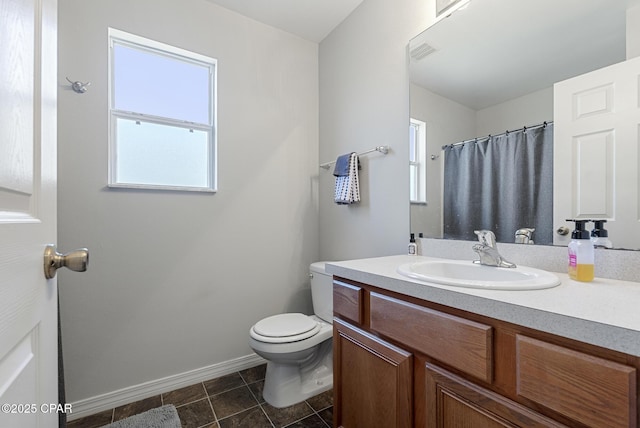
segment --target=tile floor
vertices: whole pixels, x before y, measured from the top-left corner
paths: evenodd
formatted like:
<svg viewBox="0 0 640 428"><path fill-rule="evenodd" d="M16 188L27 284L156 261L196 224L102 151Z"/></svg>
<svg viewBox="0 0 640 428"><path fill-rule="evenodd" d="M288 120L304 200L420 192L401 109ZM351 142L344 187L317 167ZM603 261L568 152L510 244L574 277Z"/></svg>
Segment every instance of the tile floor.
<svg viewBox="0 0 640 428"><path fill-rule="evenodd" d="M278 428L282 427L299 428L332 428L333 402L331 390L311 398L301 403L282 409L275 408L264 402L262 395L266 365L262 365L218 378L206 381L93 415L66 423L68 428L96 428L108 424L162 405L173 404L177 409L183 428L223 428L234 427L257 428Z"/></svg>

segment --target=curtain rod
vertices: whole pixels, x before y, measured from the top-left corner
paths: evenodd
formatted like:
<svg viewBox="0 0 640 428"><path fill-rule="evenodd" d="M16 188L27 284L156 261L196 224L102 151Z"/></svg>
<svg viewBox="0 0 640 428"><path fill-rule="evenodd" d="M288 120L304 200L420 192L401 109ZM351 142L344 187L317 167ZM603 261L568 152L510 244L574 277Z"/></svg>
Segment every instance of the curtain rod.
<svg viewBox="0 0 640 428"><path fill-rule="evenodd" d="M553 124L553 121L545 121L543 123L531 126L526 126L519 128L510 131L508 130L503 133L494 135L490 134L484 137L477 137L459 142L447 145L442 145L442 151L448 147L453 147L465 144L471 142L478 142L479 140L488 139L492 137L507 135L512 132L520 131L521 129L524 133L527 130L543 127L543 128L550 124Z"/></svg>
<svg viewBox="0 0 640 428"><path fill-rule="evenodd" d="M385 155L388 154L389 150L389 146L378 146L374 148L357 154L360 156L374 152L379 152ZM331 165L336 163L336 161L330 161L332 162L328 162L321 164L320 163L320 167L324 169L329 169Z"/></svg>

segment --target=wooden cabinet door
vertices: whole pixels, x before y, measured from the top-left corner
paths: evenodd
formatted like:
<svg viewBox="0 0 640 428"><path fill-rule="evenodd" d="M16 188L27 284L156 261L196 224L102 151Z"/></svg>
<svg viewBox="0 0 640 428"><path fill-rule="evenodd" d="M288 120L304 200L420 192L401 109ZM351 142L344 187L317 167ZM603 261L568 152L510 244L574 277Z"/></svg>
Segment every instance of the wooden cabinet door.
<svg viewBox="0 0 640 428"><path fill-rule="evenodd" d="M564 426L491 391L485 389L427 362L426 367L426 400L427 428L485 428L528 427L532 428L547 427L564 427Z"/></svg>
<svg viewBox="0 0 640 428"><path fill-rule="evenodd" d="M374 427L397 428L411 427L413 420L413 358L411 354L368 333L354 327L338 319L334 319L334 426L349 428Z"/></svg>

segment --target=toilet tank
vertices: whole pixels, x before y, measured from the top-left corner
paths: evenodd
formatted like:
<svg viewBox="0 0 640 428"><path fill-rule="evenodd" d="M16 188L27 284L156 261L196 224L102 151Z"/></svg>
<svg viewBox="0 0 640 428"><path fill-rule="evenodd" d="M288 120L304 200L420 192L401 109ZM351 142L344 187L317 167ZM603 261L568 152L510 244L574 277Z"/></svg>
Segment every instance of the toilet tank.
<svg viewBox="0 0 640 428"><path fill-rule="evenodd" d="M328 323L332 323L333 313L333 294L332 275L326 273L325 268L325 262L315 262L310 265L310 272L312 299L314 314Z"/></svg>

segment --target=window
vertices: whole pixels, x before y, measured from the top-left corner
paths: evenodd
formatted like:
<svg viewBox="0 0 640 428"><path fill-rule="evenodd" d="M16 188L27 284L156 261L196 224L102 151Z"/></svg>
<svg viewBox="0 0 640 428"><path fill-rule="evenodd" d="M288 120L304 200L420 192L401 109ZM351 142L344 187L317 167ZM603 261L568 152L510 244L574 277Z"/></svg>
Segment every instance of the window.
<svg viewBox="0 0 640 428"><path fill-rule="evenodd" d="M410 202L415 203L426 204L426 123L415 119L411 118L410 123L409 153L410 159L409 165L410 171Z"/></svg>
<svg viewBox="0 0 640 428"><path fill-rule="evenodd" d="M216 90L216 60L164 44L113 29L109 29L110 62L109 95L110 124L109 173L109 187L146 188L216 192L216 186Z"/></svg>

